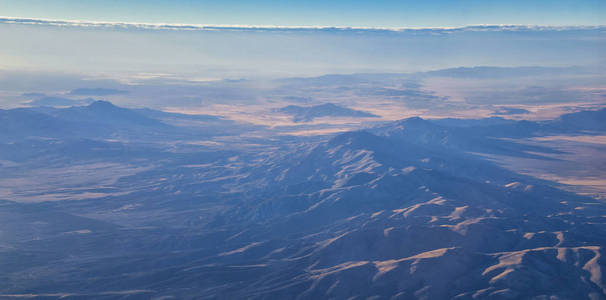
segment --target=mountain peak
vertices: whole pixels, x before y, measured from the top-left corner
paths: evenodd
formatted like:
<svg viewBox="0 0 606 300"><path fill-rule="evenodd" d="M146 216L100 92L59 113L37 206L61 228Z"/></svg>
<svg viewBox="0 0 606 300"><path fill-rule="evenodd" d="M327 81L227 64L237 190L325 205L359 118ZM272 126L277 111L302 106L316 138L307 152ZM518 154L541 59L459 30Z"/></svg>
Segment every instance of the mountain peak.
<svg viewBox="0 0 606 300"><path fill-rule="evenodd" d="M405 119L400 120L396 122L396 124L399 128L401 126L405 128L409 128L428 129L437 127L437 126L429 121L417 116L413 117L412 117Z"/></svg>
<svg viewBox="0 0 606 300"><path fill-rule="evenodd" d="M92 109L108 109L110 108L113 109L118 107L108 101L102 100L98 100L93 102L87 106Z"/></svg>
<svg viewBox="0 0 606 300"><path fill-rule="evenodd" d="M413 124L420 124L424 122L426 122L426 120L418 116L416 116L408 118L398 121L402 123Z"/></svg>

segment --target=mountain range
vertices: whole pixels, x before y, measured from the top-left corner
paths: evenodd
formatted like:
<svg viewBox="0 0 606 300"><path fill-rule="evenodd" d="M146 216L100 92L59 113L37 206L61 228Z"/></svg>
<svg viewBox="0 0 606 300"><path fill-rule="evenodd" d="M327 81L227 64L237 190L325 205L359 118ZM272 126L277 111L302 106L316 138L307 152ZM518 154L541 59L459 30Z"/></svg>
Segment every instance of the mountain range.
<svg viewBox="0 0 606 300"><path fill-rule="evenodd" d="M313 138L244 136L238 124L217 117L181 115L143 109L124 109L107 102L95 102L87 106L67 108L25 108L1 111L0 178L20 185L17 175L45 171L58 177L43 194L63 192L73 196L61 201L18 201L19 192L2 194L0 240L0 299L20 296L44 299L518 299L606 299L606 280L603 276L606 239L606 207L602 200L565 191L556 183L513 172L479 154L496 154L548 160L560 150L519 142L524 139L557 135L605 135L606 109L567 114L553 120L536 122L493 118L473 120L409 118L364 129ZM93 176L77 167L97 165L96 177L108 169L114 179L67 187L67 171L83 177ZM99 196L76 198L84 192ZM221 133L212 131L219 126L225 127ZM201 136L207 137L207 143L198 143ZM196 127L183 125L196 120Z"/></svg>

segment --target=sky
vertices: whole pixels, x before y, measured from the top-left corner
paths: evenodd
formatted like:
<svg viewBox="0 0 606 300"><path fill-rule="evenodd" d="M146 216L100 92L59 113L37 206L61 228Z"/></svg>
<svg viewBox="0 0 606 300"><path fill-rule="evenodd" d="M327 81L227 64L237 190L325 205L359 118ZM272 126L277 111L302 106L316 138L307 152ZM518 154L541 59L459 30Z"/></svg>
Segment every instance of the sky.
<svg viewBox="0 0 606 300"><path fill-rule="evenodd" d="M606 64L606 26L606 0L512 0L506 1L484 0L367 1L317 0L302 1L236 0L211 1L203 0L0 0L0 70L38 72L78 73L131 80L139 78L184 78L197 81L266 77L316 76L326 74L419 72L464 66L500 66L504 67L533 66L565 67L574 66L602 66ZM508 24L537 25L546 27L520 26L464 27L477 24ZM217 28L182 26L183 24L238 25L242 26ZM182 24L178 26L162 27L157 24ZM287 26L298 28L277 29L271 26ZM422 30L402 30L398 28L426 28ZM249 26L269 26L251 30ZM324 27L356 27L334 29ZM315 27L302 29L297 26Z"/></svg>
<svg viewBox="0 0 606 300"><path fill-rule="evenodd" d="M211 24L232 25L327 26L376 27L454 27L475 24L524 24L558 26L579 25L606 25L606 1L602 0L426 0L422 1L398 0L352 1L336 0L281 1L261 0L223 0L219 1L197 0L57 0L0 0L0 16L30 18L145 23Z"/></svg>
<svg viewBox="0 0 606 300"><path fill-rule="evenodd" d="M318 76L323 74L378 73L394 73L426 71L464 66L500 66L505 67L528 66L594 66L606 64L606 27L590 28L545 29L530 27L484 27L476 28L407 30L403 31L356 29L278 29L264 28L252 30L244 28L190 29L183 27L168 29L135 25L127 26L111 23L101 26L88 23L50 23L0 19L0 35L3 39L3 45L0 49L0 69L13 70L98 74L102 76L138 78L155 77L176 77L196 80L231 79L266 77Z"/></svg>

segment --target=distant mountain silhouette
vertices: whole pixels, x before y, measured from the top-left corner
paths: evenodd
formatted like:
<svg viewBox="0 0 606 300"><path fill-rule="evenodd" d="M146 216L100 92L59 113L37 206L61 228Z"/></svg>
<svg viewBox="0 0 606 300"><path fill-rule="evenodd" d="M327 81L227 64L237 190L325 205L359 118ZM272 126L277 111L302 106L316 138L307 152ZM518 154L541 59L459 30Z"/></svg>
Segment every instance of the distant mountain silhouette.
<svg viewBox="0 0 606 300"><path fill-rule="evenodd" d="M331 103L322 104L313 106L301 106L291 105L278 109L277 112L292 115L294 122L308 122L312 121L316 118L325 117L347 117L368 118L377 117L377 116L367 112L352 109L340 106Z"/></svg>

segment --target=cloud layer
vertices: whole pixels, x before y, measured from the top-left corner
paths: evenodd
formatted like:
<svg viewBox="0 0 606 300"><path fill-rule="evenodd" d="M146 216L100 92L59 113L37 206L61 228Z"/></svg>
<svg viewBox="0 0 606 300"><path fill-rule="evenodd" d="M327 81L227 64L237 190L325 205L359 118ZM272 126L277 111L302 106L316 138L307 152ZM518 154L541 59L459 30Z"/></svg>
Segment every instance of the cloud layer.
<svg viewBox="0 0 606 300"><path fill-rule="evenodd" d="M267 25L228 25L206 24L180 24L146 23L106 22L71 20L36 19L30 18L0 17L0 24L44 25L48 26L71 27L82 27L105 28L124 29L155 30L210 31L222 30L239 31L338 31L387 32L420 33L424 32L437 33L447 33L467 31L565 31L588 30L606 31L606 25L598 26L549 26L527 25L496 25L488 24L472 25L460 27L358 27L336 26L289 26Z"/></svg>

